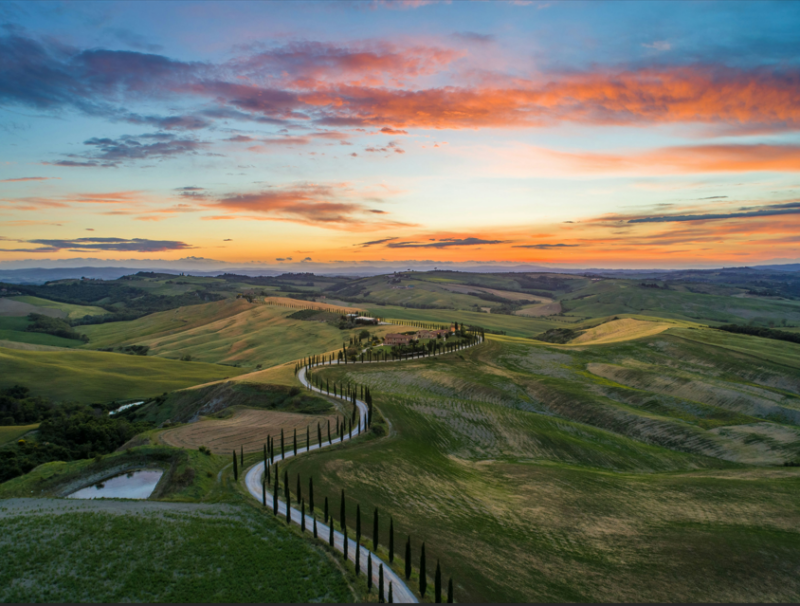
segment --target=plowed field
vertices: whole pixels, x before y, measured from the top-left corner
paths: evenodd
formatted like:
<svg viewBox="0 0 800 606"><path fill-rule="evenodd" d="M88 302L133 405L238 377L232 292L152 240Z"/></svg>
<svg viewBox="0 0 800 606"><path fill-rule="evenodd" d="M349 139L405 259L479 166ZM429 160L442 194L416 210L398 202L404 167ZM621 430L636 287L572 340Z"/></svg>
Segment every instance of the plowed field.
<svg viewBox="0 0 800 606"><path fill-rule="evenodd" d="M318 422L323 427L323 436L327 437L326 426L330 418L332 431L336 424L336 416L320 416L274 411L244 409L235 412L229 419L208 419L160 433L160 441L171 446L196 449L203 445L216 454L226 454L243 446L244 452L254 452L262 449L269 434L274 438L280 435L280 429L284 430L286 449L292 448L293 431L297 428L298 438L298 445L305 445L306 427L311 425L311 442L316 444L316 427ZM276 440L276 449L280 445Z"/></svg>

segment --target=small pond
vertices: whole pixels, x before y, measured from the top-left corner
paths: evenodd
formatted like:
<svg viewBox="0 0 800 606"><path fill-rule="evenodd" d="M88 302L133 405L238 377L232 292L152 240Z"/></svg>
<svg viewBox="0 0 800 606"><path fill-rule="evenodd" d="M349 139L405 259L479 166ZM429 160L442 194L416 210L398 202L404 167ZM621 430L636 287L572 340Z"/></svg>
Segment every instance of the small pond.
<svg viewBox="0 0 800 606"><path fill-rule="evenodd" d="M163 470L139 470L125 473L79 490L69 495L68 498L83 499L108 498L139 499L146 499L151 495L163 474Z"/></svg>

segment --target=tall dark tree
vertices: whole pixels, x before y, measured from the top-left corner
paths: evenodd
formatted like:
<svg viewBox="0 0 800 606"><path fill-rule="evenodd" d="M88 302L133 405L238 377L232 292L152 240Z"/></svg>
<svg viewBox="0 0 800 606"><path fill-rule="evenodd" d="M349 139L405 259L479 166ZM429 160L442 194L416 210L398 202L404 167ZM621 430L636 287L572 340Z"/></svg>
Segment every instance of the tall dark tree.
<svg viewBox="0 0 800 606"><path fill-rule="evenodd" d="M240 461L242 469L244 470L244 463L243 446L240 446Z"/></svg>
<svg viewBox="0 0 800 606"><path fill-rule="evenodd" d="M360 504L357 504L356 521L356 541L360 544L361 536L361 521Z"/></svg>
<svg viewBox="0 0 800 606"><path fill-rule="evenodd" d="M355 573L358 577L360 573L360 542L357 538L356 544L355 561Z"/></svg>
<svg viewBox="0 0 800 606"><path fill-rule="evenodd" d="M367 575L367 580L368 592L371 592L373 583L372 572L372 561L371 552L368 552Z"/></svg>
<svg viewBox="0 0 800 606"><path fill-rule="evenodd" d="M407 540L405 551L405 576L406 580L410 580L412 570L411 557L411 547L410 534Z"/></svg>
<svg viewBox="0 0 800 606"><path fill-rule="evenodd" d="M427 589L426 566L425 548L425 544L423 541L421 548L420 562L419 583L419 589L420 595L424 597Z"/></svg>
<svg viewBox="0 0 800 606"><path fill-rule="evenodd" d="M441 582L441 572L440 563L437 558L437 565L435 573L434 586L434 593L435 603L441 603L441 589L442 591Z"/></svg>
<svg viewBox="0 0 800 606"><path fill-rule="evenodd" d="M265 507L267 506L266 497L266 478L262 478L262 498L263 506Z"/></svg>
<svg viewBox="0 0 800 606"><path fill-rule="evenodd" d="M343 558L345 562L348 560L348 556L349 544L347 533L347 528L343 526L342 530L343 538Z"/></svg>
<svg viewBox="0 0 800 606"><path fill-rule="evenodd" d="M329 509L328 506L328 498L326 495L324 503L324 524L328 524Z"/></svg>
<svg viewBox="0 0 800 606"><path fill-rule="evenodd" d="M453 603L453 583L452 578L450 578L448 584L448 588L447 603Z"/></svg>
<svg viewBox="0 0 800 606"><path fill-rule="evenodd" d="M333 444L332 443L331 436L330 422L330 419L328 419L327 422L327 433L329 445Z"/></svg>
<svg viewBox="0 0 800 606"><path fill-rule="evenodd" d="M297 486L296 493L296 497L298 501L300 501L302 497L301 486L301 481L300 474L298 474L296 488Z"/></svg>
<svg viewBox="0 0 800 606"><path fill-rule="evenodd" d="M315 517L313 517L313 536L316 540L318 538L317 523L317 521Z"/></svg>
<svg viewBox="0 0 800 606"><path fill-rule="evenodd" d="M373 551L377 552L378 548L379 538L379 517L378 508L376 507L374 512L373 531Z"/></svg>
<svg viewBox="0 0 800 606"><path fill-rule="evenodd" d="M394 554L394 538L393 519L394 518L390 517L389 540L389 562L393 564Z"/></svg>
<svg viewBox="0 0 800 606"><path fill-rule="evenodd" d="M273 493L273 512L274 516L277 516L278 514L279 503L278 499L277 482L277 476L276 479L276 487Z"/></svg>
<svg viewBox="0 0 800 606"><path fill-rule="evenodd" d="M317 428L318 438L318 445L321 449L323 443L321 430L321 426L318 422Z"/></svg>
<svg viewBox="0 0 800 606"><path fill-rule="evenodd" d="M286 513L287 525L291 524L291 498L289 486L288 471L284 471L284 491L286 503Z"/></svg>
<svg viewBox="0 0 800 606"><path fill-rule="evenodd" d="M284 432L282 427L281 432L281 460L283 460L285 451L284 448Z"/></svg>
<svg viewBox="0 0 800 606"><path fill-rule="evenodd" d="M301 532L304 533L305 531L305 501L301 499L300 501L301 505Z"/></svg>
<svg viewBox="0 0 800 606"><path fill-rule="evenodd" d="M385 603L384 592L384 581L383 564L381 563L379 567L379 581L378 585L379 585L378 591L379 603Z"/></svg>
<svg viewBox="0 0 800 606"><path fill-rule="evenodd" d="M388 599L388 603L393 603L393 585L391 581L389 582Z"/></svg>
<svg viewBox="0 0 800 606"><path fill-rule="evenodd" d="M329 524L329 543L330 547L334 547L334 529L332 517Z"/></svg>
<svg viewBox="0 0 800 606"><path fill-rule="evenodd" d="M238 481L238 472L237 457L234 449L233 454L233 465L234 477L235 481Z"/></svg>

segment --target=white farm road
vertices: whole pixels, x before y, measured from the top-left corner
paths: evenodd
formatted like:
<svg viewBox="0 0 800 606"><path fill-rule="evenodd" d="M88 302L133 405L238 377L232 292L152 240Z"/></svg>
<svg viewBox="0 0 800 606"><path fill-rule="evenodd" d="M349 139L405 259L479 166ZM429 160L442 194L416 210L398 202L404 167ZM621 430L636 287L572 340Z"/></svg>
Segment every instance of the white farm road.
<svg viewBox="0 0 800 606"><path fill-rule="evenodd" d="M384 562L376 554L372 553L372 567L373 585L377 590L379 577L379 567L383 563L384 575L384 595L388 596L389 583L392 583L393 602L398 603L418 603L418 599L401 578ZM312 451L334 445L344 440L355 438L360 433L366 430L366 422L368 407L365 402L355 399L359 411L357 427L353 427L352 438L347 435L331 439L330 445L326 440L321 444L311 444L308 450ZM265 462L261 462L248 469L245 478L245 483L249 493L260 502L262 501L262 480L265 470ZM363 544L360 548L360 568L362 573L367 574L368 556L371 552ZM306 366L298 371L298 378L303 385L316 392L327 395L325 391L312 386L306 378ZM330 527L317 520L318 539L327 543L329 538ZM334 547L340 554L344 552L344 534L334 530ZM348 558L355 563L356 542L348 537ZM302 520L302 512L292 506L290 512L292 522L300 525ZM472 345L465 345L450 351L437 353L437 356L450 354L479 344L484 340L479 336L477 341ZM309 533L313 530L314 516L305 514L305 528ZM286 516L286 501L278 498L278 515ZM294 453L286 451L284 455L275 454L275 463L292 457ZM267 489L267 507L272 508L274 495ZM392 360L351 363L355 366L363 364L390 363ZM321 366L338 366L339 363L326 363L313 364L312 367ZM413 357L393 361L400 362L419 358ZM306 452L299 449L298 453Z"/></svg>

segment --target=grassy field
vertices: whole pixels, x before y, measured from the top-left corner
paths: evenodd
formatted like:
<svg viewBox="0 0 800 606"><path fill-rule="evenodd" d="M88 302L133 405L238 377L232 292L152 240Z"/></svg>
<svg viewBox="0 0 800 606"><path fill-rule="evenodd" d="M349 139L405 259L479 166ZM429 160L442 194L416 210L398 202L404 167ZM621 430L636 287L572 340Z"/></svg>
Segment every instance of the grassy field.
<svg viewBox="0 0 800 606"><path fill-rule="evenodd" d="M129 504L120 512L119 503L94 503L80 507L58 501L37 501L38 509L0 504L0 545L5 563L0 569L0 600L4 602L221 602L353 602L354 597L336 564L319 549L289 531L276 519L245 506L166 506L156 503Z"/></svg>
<svg viewBox="0 0 800 606"><path fill-rule="evenodd" d="M44 333L32 332L27 332L26 329L30 322L26 317L0 317L0 340L5 340L15 342L58 347L72 348L80 346L84 344L82 341L60 337Z"/></svg>
<svg viewBox="0 0 800 606"><path fill-rule="evenodd" d="M317 443L317 424L321 425L324 436L328 421L335 429L337 416L308 415L288 412L246 409L238 409L226 419L209 419L165 431L159 434L159 440L163 443L174 447L197 449L204 445L216 454L229 455L233 449L238 453L240 448L249 453L262 451L268 435L275 439L283 429L286 437L285 446L291 450L293 431L297 431L298 445L306 446L306 428L311 427L311 444Z"/></svg>
<svg viewBox="0 0 800 606"><path fill-rule="evenodd" d="M784 321L791 323L800 322L800 301L780 301L761 298L746 298L689 292L678 288L660 289L643 287L639 281L619 280L603 280L589 285L561 299L565 314L587 318L591 318L621 314L637 314L714 324L727 323L746 323L753 321L762 326L770 322L779 324Z"/></svg>
<svg viewBox="0 0 800 606"><path fill-rule="evenodd" d="M459 355L405 364L326 369L323 375L370 385L380 411L390 420L394 431L389 438L354 443L288 463L289 475L313 476L316 491L337 505L343 487L351 504L367 512L380 507L385 538L390 514L403 543L410 533L416 555L421 541L426 541L430 576L436 559L441 559L445 576L454 575L458 601L795 601L800 590L795 572L800 561L800 469L782 467L783 461L800 461L800 431L790 416L799 408L800 366L792 362L794 351L779 363L702 340L719 337L716 331L676 328L637 340L584 347L535 345L504 337ZM627 369L611 379L594 373L601 364ZM368 515L364 526L371 535L372 521ZM683 334L701 334L695 341Z"/></svg>
<svg viewBox="0 0 800 606"><path fill-rule="evenodd" d="M195 362L182 362L158 358L99 352L74 350L66 352L30 351L0 348L0 366L4 369L0 376L0 389L19 384L29 387L34 394L60 401L98 402L151 396L197 384L239 375L241 371L231 367Z"/></svg>
<svg viewBox="0 0 800 606"><path fill-rule="evenodd" d="M321 352L337 350L354 335L363 329L343 330L323 322L309 322L287 318L298 309L260 303L248 303L244 298L191 306L149 315L130 322L123 322L85 327L85 332L90 338L87 348L107 347L136 344L150 346L150 353L162 357L178 359L187 354L197 361L240 365L252 370L260 366L267 368ZM369 332L380 335L397 330L397 327L371 327Z"/></svg>
<svg viewBox="0 0 800 606"><path fill-rule="evenodd" d="M506 315L499 315L457 310L427 310L407 309L393 306L377 307L369 306L369 313L376 316L393 319L426 322L447 325L455 321L498 331L503 331L512 336L526 337L530 338L551 328L569 326L569 320L560 322L547 318L534 318Z"/></svg>
<svg viewBox="0 0 800 606"><path fill-rule="evenodd" d="M0 445L17 440L30 431L37 429L39 425L37 422L36 424L11 426L0 426Z"/></svg>
<svg viewBox="0 0 800 606"><path fill-rule="evenodd" d="M91 316L98 315L106 315L110 313L102 307L77 305L59 302L32 296L20 296L12 298L13 300L29 304L39 308L60 310L62 313L61 317L72 319L82 318L87 315Z"/></svg>

